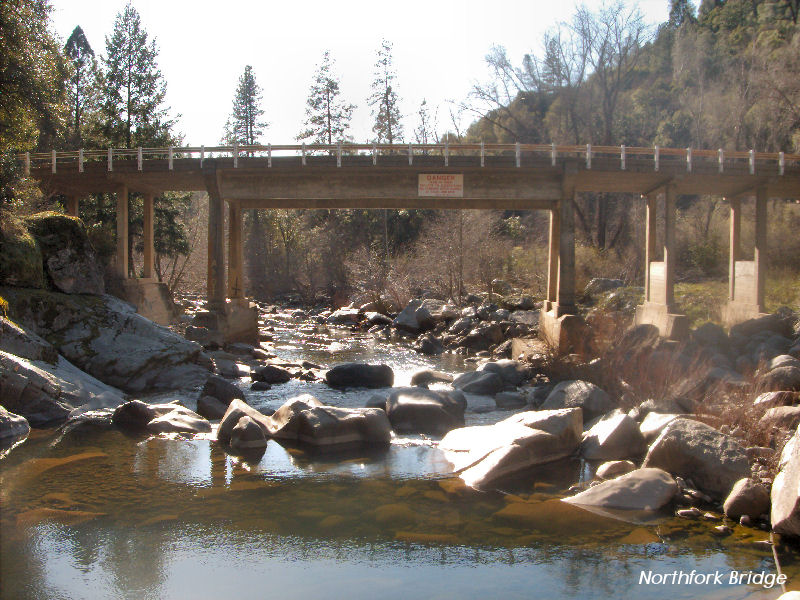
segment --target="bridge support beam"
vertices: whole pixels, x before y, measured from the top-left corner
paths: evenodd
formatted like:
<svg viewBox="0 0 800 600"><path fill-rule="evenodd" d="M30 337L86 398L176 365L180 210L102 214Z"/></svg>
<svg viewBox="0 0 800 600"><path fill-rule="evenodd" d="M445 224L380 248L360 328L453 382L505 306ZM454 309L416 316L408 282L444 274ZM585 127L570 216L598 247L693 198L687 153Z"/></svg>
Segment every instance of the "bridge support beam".
<svg viewBox="0 0 800 600"><path fill-rule="evenodd" d="M116 196L117 207L116 208L116 233L117 237L116 268L118 277L123 280L128 279L129 273L128 269L129 263L128 248L129 226L129 209L128 188L122 185L118 190Z"/></svg>
<svg viewBox="0 0 800 600"><path fill-rule="evenodd" d="M229 201L228 204L229 215L228 258L228 271L227 294L230 299L239 299L244 298L243 263L243 245L242 241L243 227L243 222L241 205L237 202Z"/></svg>
<svg viewBox="0 0 800 600"><path fill-rule="evenodd" d="M561 197L556 207L550 210L547 299L544 304L540 315L539 326L540 336L560 354L581 350L584 341L585 324L582 318L576 315L575 296L575 253L574 206L576 195L574 180L577 165L567 164L565 168Z"/></svg>
<svg viewBox="0 0 800 600"><path fill-rule="evenodd" d="M208 195L209 206L208 211L208 253L207 276L207 299L210 309L223 309L225 305L225 291L224 238L224 227L223 200L221 196L219 181L219 174L215 165L211 165L204 170L204 178Z"/></svg>
<svg viewBox="0 0 800 600"><path fill-rule="evenodd" d="M742 205L740 197L730 198L730 244L729 267L729 292L727 305L723 308L723 321L729 327L741 322L765 315L764 289L766 268L767 218L767 205L768 193L766 187L760 186L755 191L755 221L754 254L752 260L742 260L741 241L741 217Z"/></svg>
<svg viewBox="0 0 800 600"><path fill-rule="evenodd" d="M154 195L151 193L144 194L143 205L143 278L149 280L154 278Z"/></svg>
<svg viewBox="0 0 800 600"><path fill-rule="evenodd" d="M79 216L79 200L77 196L71 195L66 197L66 214L70 216L77 217Z"/></svg>
<svg viewBox="0 0 800 600"><path fill-rule="evenodd" d="M675 255L676 188L674 184L669 184L663 188L664 204L664 218L665 228L662 247L663 261L656 261L656 230L657 198L659 190L647 194L646 236L645 293L644 303L636 308L635 321L636 325L649 324L656 326L663 337L674 340L685 339L688 335L688 320L685 315L677 314L674 299Z"/></svg>

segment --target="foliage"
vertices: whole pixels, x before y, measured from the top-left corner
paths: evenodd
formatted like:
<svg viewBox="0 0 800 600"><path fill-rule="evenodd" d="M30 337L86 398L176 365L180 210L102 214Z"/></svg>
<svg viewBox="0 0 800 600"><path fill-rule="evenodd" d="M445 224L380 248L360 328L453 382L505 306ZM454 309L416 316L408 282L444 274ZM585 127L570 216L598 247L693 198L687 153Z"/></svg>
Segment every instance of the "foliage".
<svg viewBox="0 0 800 600"><path fill-rule="evenodd" d="M251 65L247 65L240 77L234 97L231 115L225 125L224 142L230 145L236 144L253 145L259 143L259 139L268 124L260 118L265 114L260 105L262 100L262 89L256 82Z"/></svg>
<svg viewBox="0 0 800 600"><path fill-rule="evenodd" d="M44 276L42 254L37 242L20 219L6 211L1 211L0 216L0 268L0 283L7 285L26 287L40 288L44 286Z"/></svg>
<svg viewBox="0 0 800 600"><path fill-rule="evenodd" d="M80 26L76 26L66 43L64 47L64 53L70 62L71 70L70 84L68 88L68 98L70 109L69 123L66 129L65 136L70 147L77 148L83 147L86 125L84 116L87 110L90 114L96 110L99 99L97 62L95 58L95 54Z"/></svg>
<svg viewBox="0 0 800 600"><path fill-rule="evenodd" d="M340 94L339 80L331 73L332 61L329 51L324 51L323 59L317 70L306 103L306 118L303 131L297 136L297 140L304 140L314 144L325 144L330 145L338 141L349 141L353 139L347 133L355 105L345 103L339 98Z"/></svg>
<svg viewBox="0 0 800 600"><path fill-rule="evenodd" d="M372 113L375 120L373 127L376 142L391 144L403 141L403 128L399 111L399 100L395 87L396 73L393 66L392 45L389 41L383 40L377 55L375 66L375 74L372 86L372 93L367 102L372 108Z"/></svg>

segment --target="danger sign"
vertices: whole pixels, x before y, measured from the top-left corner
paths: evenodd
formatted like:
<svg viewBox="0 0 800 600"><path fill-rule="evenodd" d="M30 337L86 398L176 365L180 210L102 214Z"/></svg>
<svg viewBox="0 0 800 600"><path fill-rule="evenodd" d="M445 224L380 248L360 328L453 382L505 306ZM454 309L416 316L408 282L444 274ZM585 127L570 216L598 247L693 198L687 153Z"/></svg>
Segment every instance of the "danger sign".
<svg viewBox="0 0 800 600"><path fill-rule="evenodd" d="M463 174L419 174L418 193L420 197L454 197L458 198L463 197Z"/></svg>

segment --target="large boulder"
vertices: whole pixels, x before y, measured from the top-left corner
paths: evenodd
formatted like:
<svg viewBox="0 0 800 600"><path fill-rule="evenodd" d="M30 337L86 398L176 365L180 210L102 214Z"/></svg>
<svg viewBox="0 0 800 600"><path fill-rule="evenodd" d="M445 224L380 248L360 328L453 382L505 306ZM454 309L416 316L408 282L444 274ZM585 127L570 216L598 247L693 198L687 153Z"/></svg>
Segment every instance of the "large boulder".
<svg viewBox="0 0 800 600"><path fill-rule="evenodd" d="M271 437L289 440L296 440L298 437L298 433L301 421L300 416L301 413L310 409L325 406L316 398L307 393L293 398L289 399L278 409L273 414L266 422L267 426L267 434Z"/></svg>
<svg viewBox="0 0 800 600"><path fill-rule="evenodd" d="M199 398L197 402L197 413L209 420L217 420L222 419L227 411L228 404L225 404L216 398L211 396L204 395Z"/></svg>
<svg viewBox="0 0 800 600"><path fill-rule="evenodd" d="M361 315L359 308L342 308L333 312L326 320L327 323L333 325L354 325L359 323Z"/></svg>
<svg viewBox="0 0 800 600"><path fill-rule="evenodd" d="M216 399L227 406L235 399L245 401L244 393L236 385L217 375L210 375L207 379L201 392L200 397L209 396Z"/></svg>
<svg viewBox="0 0 800 600"><path fill-rule="evenodd" d="M51 343L70 362L104 383L132 393L145 391L149 392L191 388L204 383L212 366L212 362L200 346L136 313L134 307L112 296L81 296L30 290L3 288L0 293L9 302L11 314L14 320Z"/></svg>
<svg viewBox="0 0 800 600"><path fill-rule="evenodd" d="M746 515L753 519L757 519L763 514L767 513L770 507L770 496L769 492L765 486L748 478L744 478L736 482L723 505L725 516L738 521L741 516Z"/></svg>
<svg viewBox="0 0 800 600"><path fill-rule="evenodd" d="M725 498L735 483L740 479L750 474L750 466L744 449L731 437L718 431L707 425L687 418L678 418L669 423L650 447L643 463L643 467L655 467L663 469L676 476L692 480L697 487L716 498Z"/></svg>
<svg viewBox="0 0 800 600"><path fill-rule="evenodd" d="M519 414L493 425L467 427L453 430L444 437L439 445L464 482L471 487L484 488L496 482L533 466L547 463L573 455L578 448L582 426L581 412L578 408L558 411L531 411Z"/></svg>
<svg viewBox="0 0 800 600"><path fill-rule="evenodd" d="M266 365L255 368L251 373L251 377L253 381L259 381L271 384L280 384L288 382L292 377L289 371L280 367L273 365Z"/></svg>
<svg viewBox="0 0 800 600"><path fill-rule="evenodd" d="M44 287L44 278L42 254L38 243L21 220L7 211L1 211L0 216L0 278L0 285L14 286L39 289Z"/></svg>
<svg viewBox="0 0 800 600"><path fill-rule="evenodd" d="M760 386L763 390L774 391L800 391L800 367L789 365L784 366L780 366L771 370L761 377L760 382Z"/></svg>
<svg viewBox="0 0 800 600"><path fill-rule="evenodd" d="M32 361L42 361L54 364L58 359L58 353L52 345L37 335L22 328L4 317L0 316L0 350L24 359Z"/></svg>
<svg viewBox="0 0 800 600"><path fill-rule="evenodd" d="M414 299L399 313L392 323L392 326L400 330L415 334L429 329L433 329L436 323L429 311L423 304L423 300Z"/></svg>
<svg viewBox="0 0 800 600"><path fill-rule="evenodd" d="M614 408L614 403L607 393L592 383L579 380L562 381L554 387L542 405L542 409L582 408L584 421L588 422L608 412Z"/></svg>
<svg viewBox="0 0 800 600"><path fill-rule="evenodd" d="M774 427L795 431L800 423L800 406L777 406L768 409L760 419L760 425L764 427L768 430Z"/></svg>
<svg viewBox="0 0 800 600"><path fill-rule="evenodd" d="M532 374L530 366L520 361L516 360L505 359L497 361L484 363L478 367L477 372L483 372L494 373L500 376L505 386L516 387L531 378Z"/></svg>
<svg viewBox="0 0 800 600"><path fill-rule="evenodd" d="M596 422L584 435L581 447L581 452L584 458L591 460L613 460L624 459L641 455L647 450L647 445L637 422L626 414L619 411L613 411Z"/></svg>
<svg viewBox="0 0 800 600"><path fill-rule="evenodd" d="M667 472L658 468L640 468L611 480L605 481L573 496L562 499L566 503L612 509L647 511L658 510L670 502L679 491L677 483Z"/></svg>
<svg viewBox="0 0 800 600"><path fill-rule="evenodd" d="M327 371L325 378L329 386L338 388L353 387L375 388L392 387L394 380L394 374L391 368L385 364L375 365L363 363L345 363L336 366Z"/></svg>
<svg viewBox="0 0 800 600"><path fill-rule="evenodd" d="M391 426L385 411L375 408L346 408L326 406L316 406L303 411L299 414L297 434L297 441L319 447L354 445L389 445L391 438Z"/></svg>
<svg viewBox="0 0 800 600"><path fill-rule="evenodd" d="M411 386L426 387L432 383L452 383L455 378L451 375L444 372L426 369L414 373L411 378Z"/></svg>
<svg viewBox="0 0 800 600"><path fill-rule="evenodd" d="M774 480L771 491L771 521L773 529L776 533L792 537L800 537L800 429L798 429L785 445L780 458L780 469Z"/></svg>
<svg viewBox="0 0 800 600"><path fill-rule="evenodd" d="M20 441L25 439L30 431L30 427L27 420L22 416L10 412L0 405L0 451L8 448Z"/></svg>
<svg viewBox="0 0 800 600"><path fill-rule="evenodd" d="M47 212L26 217L25 222L28 229L36 239L41 250L46 272L55 289L68 294L87 294L100 295L105 292L102 267L91 243L88 238L84 224L80 219L57 213Z"/></svg>
<svg viewBox="0 0 800 600"><path fill-rule="evenodd" d="M58 380L28 361L7 353L0 351L0 401L5 408L14 413L23 416L34 426L41 426L65 421L74 407L63 399Z"/></svg>
<svg viewBox="0 0 800 600"><path fill-rule="evenodd" d="M246 453L265 448L267 444L267 439L262 429L256 421L246 415L241 417L231 431L229 445L234 451Z"/></svg>
<svg viewBox="0 0 800 600"><path fill-rule="evenodd" d="M639 427L641 433L646 443L650 443L656 439L667 425L681 416L679 414L671 413L648 412L642 421Z"/></svg>
<svg viewBox="0 0 800 600"><path fill-rule="evenodd" d="M270 418L256 409L250 406L240 399L234 399L230 403L226 412L219 424L217 432L217 440L224 444L229 444L231 439L233 429L238 423L241 418L247 416L261 428L264 434L265 438L270 436Z"/></svg>
<svg viewBox="0 0 800 600"><path fill-rule="evenodd" d="M177 404L147 404L139 400L132 400L117 407L112 414L111 420L114 425L122 429L136 431L148 431L154 433L186 433L190 434L205 433L211 431L210 423L197 413Z"/></svg>
<svg viewBox="0 0 800 600"><path fill-rule="evenodd" d="M386 401L386 413L394 429L400 432L430 433L439 434L445 433L464 424L464 413L467 403L462 393L458 391L435 391L417 387L394 389Z"/></svg>
<svg viewBox="0 0 800 600"><path fill-rule="evenodd" d="M480 395L487 395L492 396L501 391L505 388L502 378L496 373L485 371L470 371L455 377L452 383L453 387L460 390L465 393Z"/></svg>

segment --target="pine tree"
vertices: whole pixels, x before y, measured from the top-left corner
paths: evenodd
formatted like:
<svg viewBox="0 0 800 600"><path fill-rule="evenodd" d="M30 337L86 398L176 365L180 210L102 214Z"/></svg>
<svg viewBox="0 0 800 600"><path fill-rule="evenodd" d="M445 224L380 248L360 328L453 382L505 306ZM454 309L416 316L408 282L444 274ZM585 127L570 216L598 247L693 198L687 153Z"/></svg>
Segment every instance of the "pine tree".
<svg viewBox="0 0 800 600"><path fill-rule="evenodd" d="M233 102L232 112L225 126L224 140L228 144L256 145L258 141L268 123L260 119L264 113L260 106L262 99L262 90L255 80L251 66L247 65L239 80Z"/></svg>
<svg viewBox="0 0 800 600"><path fill-rule="evenodd" d="M419 122L418 126L414 131L416 143L421 144L438 143L438 137L435 131L435 126L431 124L431 118L426 99L423 99L418 110L418 116Z"/></svg>
<svg viewBox="0 0 800 600"><path fill-rule="evenodd" d="M670 0L670 7L668 23L671 28L678 29L685 23L691 23L695 21L694 7L689 0Z"/></svg>
<svg viewBox="0 0 800 600"><path fill-rule="evenodd" d="M373 114L375 121L373 128L378 143L386 143L390 144L403 141L403 129L398 105L399 99L394 87L396 76L392 60L392 44L384 39L377 55L375 78L372 84L372 93L367 102L373 109Z"/></svg>
<svg viewBox="0 0 800 600"><path fill-rule="evenodd" d="M103 60L105 66L102 113L103 119L103 132L109 144L130 148L138 146L165 146L171 143L170 128L175 123L167 117L168 108L163 105L166 94L166 84L156 62L158 52L155 39L148 41L148 35L142 26L140 16L130 2L116 18L112 35L106 38L106 55Z"/></svg>
<svg viewBox="0 0 800 600"><path fill-rule="evenodd" d="M324 51L322 62L319 66L312 84L307 101L305 127L303 131L297 136L297 140L308 141L313 144L333 144L334 142L353 139L347 133L355 105L344 103L340 98L340 86L339 81L331 72L332 62L329 51Z"/></svg>
<svg viewBox="0 0 800 600"><path fill-rule="evenodd" d="M97 95L95 85L97 78L95 54L80 26L76 26L65 45L64 52L71 62L73 67L68 94L70 109L70 118L67 133L67 141L74 147L82 146L85 125L83 117L86 111L93 109L97 101Z"/></svg>

